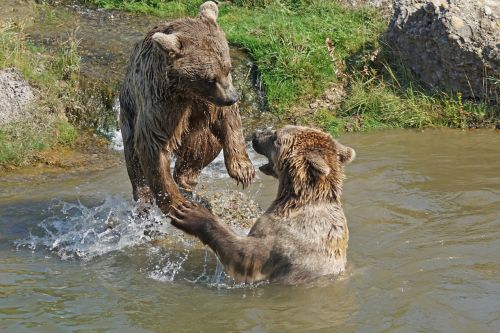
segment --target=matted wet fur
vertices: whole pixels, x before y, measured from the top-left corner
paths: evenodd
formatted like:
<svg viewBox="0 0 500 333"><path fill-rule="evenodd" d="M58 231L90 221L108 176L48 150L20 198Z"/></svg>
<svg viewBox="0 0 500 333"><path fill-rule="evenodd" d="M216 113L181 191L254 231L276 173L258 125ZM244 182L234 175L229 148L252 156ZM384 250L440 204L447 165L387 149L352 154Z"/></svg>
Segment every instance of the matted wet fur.
<svg viewBox="0 0 500 333"><path fill-rule="evenodd" d="M155 26L135 47L130 57L125 79L120 92L120 125L122 133L127 170L132 184L134 199L150 202L154 199L162 211L167 213L172 204L183 202L184 198L175 183L189 190L195 186L200 172L223 150L226 167L230 176L245 186L253 179L255 172L246 152L239 113L236 104L238 96L232 83L229 50L226 38L216 21L218 10L216 4L210 1L202 4L198 18L185 18ZM173 153L177 156L173 177L170 168L170 161Z"/></svg>
<svg viewBox="0 0 500 333"><path fill-rule="evenodd" d="M268 157L269 163L260 168L265 173L279 179L279 186L277 196L267 211L254 224L247 237L240 237L202 206L187 202L174 209L172 215L172 224L190 234L196 236L216 253L228 273L238 282L252 282L263 280L292 284L303 282L322 275L338 274L345 269L348 238L348 228L340 200L344 175L344 166L351 162L355 156L354 150L341 144L329 135L316 129L296 126L287 126L277 131L268 130L254 134L253 143L255 151Z"/></svg>

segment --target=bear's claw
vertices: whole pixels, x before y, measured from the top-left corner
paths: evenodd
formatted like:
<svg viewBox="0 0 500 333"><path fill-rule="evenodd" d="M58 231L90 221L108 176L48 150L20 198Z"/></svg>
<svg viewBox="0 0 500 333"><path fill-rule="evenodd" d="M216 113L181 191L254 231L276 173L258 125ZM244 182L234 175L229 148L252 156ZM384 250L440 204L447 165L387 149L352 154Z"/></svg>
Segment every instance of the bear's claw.
<svg viewBox="0 0 500 333"><path fill-rule="evenodd" d="M237 181L237 184L242 184L244 189L251 183L255 176L255 170L250 160L246 160L240 161L236 160L238 161L234 161L227 166L227 169L230 176Z"/></svg>

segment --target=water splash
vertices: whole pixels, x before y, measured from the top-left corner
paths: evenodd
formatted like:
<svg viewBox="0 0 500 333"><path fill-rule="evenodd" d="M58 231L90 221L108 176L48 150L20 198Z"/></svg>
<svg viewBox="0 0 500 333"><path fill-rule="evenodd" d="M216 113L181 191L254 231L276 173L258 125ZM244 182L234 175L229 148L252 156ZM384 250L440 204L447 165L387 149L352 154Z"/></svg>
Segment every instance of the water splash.
<svg viewBox="0 0 500 333"><path fill-rule="evenodd" d="M181 252L167 251L162 251L162 249L156 248L151 248L150 253L150 263L153 267L148 269L149 273L148 276L153 279L158 281L165 282L173 282L177 276L183 269L183 265L189 257L189 248L184 248Z"/></svg>
<svg viewBox="0 0 500 333"><path fill-rule="evenodd" d="M95 257L114 251L122 250L128 247L151 241L152 235L174 234L174 230L158 210L153 207L148 207L150 211L146 219L141 212L145 208L122 198L114 197L106 197L102 203L96 206L86 206L79 200L75 203L56 201L49 207L48 211L51 216L46 218L30 231L28 238L15 241L16 249L27 248L33 251L41 248L50 251L64 260L73 259L89 260Z"/></svg>
<svg viewBox="0 0 500 333"><path fill-rule="evenodd" d="M15 241L16 250L26 248L32 251L46 251L64 260L79 260L87 262L94 258L103 256L118 251L123 251L133 255L143 255L145 249L146 263L142 270L149 278L162 282L188 281L194 284L202 284L211 288L226 289L254 287L261 284L250 285L238 284L225 273L222 265L206 247L204 257L200 262L193 262L201 259L190 256L192 250L200 245L195 238L187 238L179 231L171 226L167 218L155 207L148 207L148 216L143 213L145 207L120 197L109 196L96 205L87 205L78 200L73 203L56 199L47 210L49 217L44 219L30 230L27 238ZM190 259L192 271L185 271L186 264ZM159 246L154 242L160 239L169 240ZM139 252L130 250L139 248Z"/></svg>
<svg viewBox="0 0 500 333"><path fill-rule="evenodd" d="M109 145L110 149L119 151L123 151L124 149L123 141L121 131L119 127L115 129L111 129L106 133L103 134L107 137L110 138L110 143ZM114 100L112 110L115 115L118 125L120 122L119 118L120 112L120 104L119 99L117 96Z"/></svg>

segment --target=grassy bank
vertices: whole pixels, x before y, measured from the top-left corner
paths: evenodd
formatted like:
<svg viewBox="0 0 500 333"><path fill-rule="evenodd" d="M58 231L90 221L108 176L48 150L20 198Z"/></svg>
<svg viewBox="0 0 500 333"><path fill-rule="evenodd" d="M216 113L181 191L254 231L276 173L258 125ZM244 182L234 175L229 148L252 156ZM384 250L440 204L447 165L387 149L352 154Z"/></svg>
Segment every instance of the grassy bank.
<svg viewBox="0 0 500 333"><path fill-rule="evenodd" d="M80 58L77 51L78 43L76 39L72 38L61 44L55 52L50 52L42 47L33 44L24 33L23 27L30 22L17 22L0 25L0 69L7 68L16 68L24 78L35 90L35 100L28 106L29 116L22 120L2 125L0 129L0 169L12 166L21 166L40 159L40 152L60 146L71 147L81 138L80 133L88 128L99 129L107 121L103 115L110 114L103 109L110 108L104 99L94 98L96 87L83 88L79 70Z"/></svg>

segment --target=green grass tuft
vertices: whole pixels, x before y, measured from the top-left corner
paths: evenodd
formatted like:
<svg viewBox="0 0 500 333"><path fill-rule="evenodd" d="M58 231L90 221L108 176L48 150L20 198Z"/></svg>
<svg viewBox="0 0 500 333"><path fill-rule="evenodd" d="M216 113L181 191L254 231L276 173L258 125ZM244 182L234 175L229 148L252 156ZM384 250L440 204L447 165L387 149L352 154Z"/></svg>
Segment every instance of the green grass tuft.
<svg viewBox="0 0 500 333"><path fill-rule="evenodd" d="M58 143L65 145L70 145L74 143L76 141L77 137L77 131L74 126L67 122L59 120L59 121L55 123L55 128L57 129L57 133Z"/></svg>
<svg viewBox="0 0 500 333"><path fill-rule="evenodd" d="M196 14L199 9L199 5L204 1L190 0L82 0L80 1L86 4L93 4L108 9L117 9L165 17L172 17L172 18Z"/></svg>

